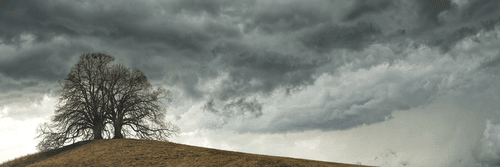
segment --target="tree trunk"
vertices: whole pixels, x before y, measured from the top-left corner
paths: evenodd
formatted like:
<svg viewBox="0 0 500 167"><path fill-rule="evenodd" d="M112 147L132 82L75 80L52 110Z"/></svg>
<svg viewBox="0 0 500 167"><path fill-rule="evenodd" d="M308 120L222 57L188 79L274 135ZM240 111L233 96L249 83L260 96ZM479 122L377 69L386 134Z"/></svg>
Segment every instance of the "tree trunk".
<svg viewBox="0 0 500 167"><path fill-rule="evenodd" d="M121 132L122 126L122 119L116 119L114 123L113 122L114 130L114 135L113 139L123 139L123 136Z"/></svg>
<svg viewBox="0 0 500 167"><path fill-rule="evenodd" d="M93 127L93 131L94 135L93 133L94 137L94 140L99 139L103 139L102 135L103 125L96 125Z"/></svg>

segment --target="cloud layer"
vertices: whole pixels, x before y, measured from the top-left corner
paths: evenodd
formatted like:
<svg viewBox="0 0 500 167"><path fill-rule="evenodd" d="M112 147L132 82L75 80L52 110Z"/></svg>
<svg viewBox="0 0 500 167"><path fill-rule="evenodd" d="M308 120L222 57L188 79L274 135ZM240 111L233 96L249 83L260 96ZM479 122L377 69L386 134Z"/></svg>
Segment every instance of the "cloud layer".
<svg viewBox="0 0 500 167"><path fill-rule="evenodd" d="M240 134L272 134L305 133L309 131L347 131L366 126L373 126L395 119L394 112L409 110L430 105L442 99L465 99L472 102L494 100L499 83L498 68L500 61L498 49L498 24L500 20L500 0L449 0L427 1L416 0L326 1L265 1L261 0L239 1L209 0L205 1L185 0L139 2L130 0L118 2L93 0L73 2L63 1L40 2L33 0L9 3L0 13L0 108L42 101L45 95L57 96L56 82L64 79L81 54L99 52L117 57L115 62L143 71L155 86L163 86L174 91L174 100L169 109L171 118L191 132L201 129L231 131ZM486 128L476 151L475 158L479 163L497 165L498 158L495 149L497 125L494 120L487 122L480 117L476 121ZM0 116L15 120L26 120L27 114L43 115L27 109L17 110L3 109ZM414 162L401 160L400 166L412 166ZM497 105L492 102L486 104L493 109ZM497 113L492 109L487 109L488 114Z"/></svg>

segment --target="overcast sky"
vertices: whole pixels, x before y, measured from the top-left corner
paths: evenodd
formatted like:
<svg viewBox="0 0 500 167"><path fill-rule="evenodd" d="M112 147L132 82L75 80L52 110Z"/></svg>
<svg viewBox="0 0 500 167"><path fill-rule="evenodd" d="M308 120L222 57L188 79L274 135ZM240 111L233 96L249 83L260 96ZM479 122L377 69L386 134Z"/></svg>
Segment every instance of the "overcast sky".
<svg viewBox="0 0 500 167"><path fill-rule="evenodd" d="M356 164L384 166L500 166L500 51L500 1L496 0L392 0L331 0L327 1L267 0L189 0L169 1L153 0L143 1L129 0L117 1L85 0L71 1L55 0L39 1L31 0L11 1L0 8L0 140L0 163L5 161L36 152L36 125L51 120L58 100L57 81L63 81L81 55L89 53L102 53L116 57L114 62L143 71L154 86L161 86L173 92L173 100L168 106L166 120L180 127L182 134L169 140L178 143L242 152Z"/></svg>

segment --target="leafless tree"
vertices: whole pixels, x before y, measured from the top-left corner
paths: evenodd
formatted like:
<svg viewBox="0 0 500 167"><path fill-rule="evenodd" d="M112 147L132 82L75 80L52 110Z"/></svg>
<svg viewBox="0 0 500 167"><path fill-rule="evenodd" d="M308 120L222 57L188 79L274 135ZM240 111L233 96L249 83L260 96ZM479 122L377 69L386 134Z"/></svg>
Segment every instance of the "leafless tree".
<svg viewBox="0 0 500 167"><path fill-rule="evenodd" d="M160 100L165 99L171 102L171 92L160 87L156 90L151 92L152 86L142 71L135 69L131 71L130 69L118 64L111 67L110 73L106 87L107 98L109 101L107 106L112 112L109 113L107 118L113 122L114 134L114 139L125 138L125 134L130 135L129 131L123 127L128 126L135 132L137 138L144 139L153 139L165 141L169 137L180 132L178 127L169 123L164 123L164 119L166 112L165 107Z"/></svg>
<svg viewBox="0 0 500 167"><path fill-rule="evenodd" d="M103 86L105 84L107 73L109 67L108 63L115 60L113 56L98 53L94 54L85 54L81 56L79 61L75 66L71 68L70 72L64 82L58 82L62 88L59 93L60 93L59 103L55 112L55 116L52 119L53 125L46 124L42 125L38 128L40 135L36 138L43 137L44 138L37 147L40 151L60 147L70 140L74 141L79 137L83 136L83 140L98 139L103 139L102 135L103 131L109 134L109 130L105 130L105 125L110 122L106 118L107 112L104 107L105 97L105 90Z"/></svg>
<svg viewBox="0 0 500 167"><path fill-rule="evenodd" d="M119 64L111 65L109 63L114 60L114 57L99 53L85 54L80 57L80 61L73 67L64 82L58 82L61 87L60 94L59 103L52 119L53 124L47 124L39 125L37 130L40 135L36 138L44 138L36 147L41 151L49 150L63 146L68 141L74 141L80 137L84 140L99 139L103 139L103 133L110 137L111 128L106 128L108 124L112 124L114 131L114 138L124 138L123 132L129 134L127 130L122 127L129 126L136 132L136 136L141 139L152 139L165 140L173 134L179 133L179 128L169 123L164 123L164 119L166 111L159 99L166 99L171 102L170 91L166 91L162 87L158 87L156 91L150 92L152 87L146 76L140 71L136 69L131 72L129 69ZM149 126L147 123L153 123Z"/></svg>

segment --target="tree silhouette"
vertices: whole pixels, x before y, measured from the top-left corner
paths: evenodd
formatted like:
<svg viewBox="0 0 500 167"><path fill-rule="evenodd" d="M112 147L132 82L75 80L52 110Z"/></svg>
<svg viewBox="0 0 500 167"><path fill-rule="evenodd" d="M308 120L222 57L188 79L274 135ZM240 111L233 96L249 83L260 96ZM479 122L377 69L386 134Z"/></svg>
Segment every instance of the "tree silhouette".
<svg viewBox="0 0 500 167"><path fill-rule="evenodd" d="M83 136L83 140L96 139L102 139L102 135L103 131L110 132L105 129L107 111L103 107L105 99L103 95L105 94L104 84L108 66L108 63L114 60L112 56L101 54L85 54L80 57L79 62L71 68L70 72L64 82L58 82L62 88L59 92L60 94L59 103L55 112L55 116L51 119L54 124L50 125L46 123L42 125L38 128L38 133L42 133L36 138L43 137L43 140L36 146L40 150L46 150L60 147L70 140L74 141L79 137Z"/></svg>
<svg viewBox="0 0 500 167"><path fill-rule="evenodd" d="M142 139L150 139L165 140L173 134L179 133L180 129L176 126L169 123L164 124L165 110L159 99L165 99L171 102L171 98L168 96L172 93L159 86L156 91L151 92L152 87L144 73L139 70L135 69L131 71L127 68L119 64L111 67L110 74L108 77L108 85L105 86L106 90L106 96L108 100L107 107L111 111L106 117L113 122L114 134L114 139L125 138L125 134L130 135L129 131L123 128L125 126L130 127L136 133L136 137ZM150 123L149 127L146 123Z"/></svg>
<svg viewBox="0 0 500 167"><path fill-rule="evenodd" d="M128 68L118 64L112 66L108 63L115 60L114 57L100 53L86 54L81 56L79 61L71 70L64 82L58 82L61 87L60 94L59 103L52 119L53 124L46 123L39 126L37 130L40 134L35 138L44 138L37 146L38 150L45 151L61 147L68 141L74 141L79 137L84 140L99 139L103 139L103 132L109 139L110 135L110 129L106 128L108 124L112 124L114 129L114 138L123 138L125 137L121 132L129 133L123 126L129 126L136 132L136 136L141 139L154 139L165 140L173 134L179 133L179 128L169 123L165 124L163 119L166 111L159 100L165 98L171 102L171 98L166 97L171 93L160 87L151 93L151 85L144 74L140 70L134 69L131 73ZM153 123L153 125L149 125L145 123Z"/></svg>

